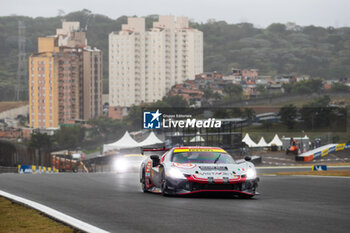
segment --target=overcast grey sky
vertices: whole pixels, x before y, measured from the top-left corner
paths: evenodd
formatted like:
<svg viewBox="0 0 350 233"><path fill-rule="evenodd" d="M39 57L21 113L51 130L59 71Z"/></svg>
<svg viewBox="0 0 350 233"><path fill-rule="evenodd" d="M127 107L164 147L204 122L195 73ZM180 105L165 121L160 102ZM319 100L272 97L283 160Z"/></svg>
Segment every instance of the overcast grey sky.
<svg viewBox="0 0 350 233"><path fill-rule="evenodd" d="M124 15L130 16L134 15L141 16L145 16L151 14L168 14L176 16L186 16L197 22L205 22L209 19L224 20L229 23L249 22L260 27L265 27L274 22L284 23L289 22L294 22L301 26L309 25L342 27L343 26L350 26L350 0L1 0L0 16L5 16L14 14L34 17L41 16L57 16L59 8L63 10L67 13L84 9L85 8L90 10L94 13L104 14L114 19Z"/></svg>

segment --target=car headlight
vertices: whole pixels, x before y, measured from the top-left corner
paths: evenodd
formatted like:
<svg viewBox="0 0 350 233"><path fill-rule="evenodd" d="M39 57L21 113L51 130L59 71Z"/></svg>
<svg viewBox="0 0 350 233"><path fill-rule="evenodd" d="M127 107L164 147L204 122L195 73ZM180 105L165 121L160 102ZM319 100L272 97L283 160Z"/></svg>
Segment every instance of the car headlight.
<svg viewBox="0 0 350 233"><path fill-rule="evenodd" d="M256 178L256 173L255 169L249 168L248 169L246 175L247 179L252 179Z"/></svg>
<svg viewBox="0 0 350 233"><path fill-rule="evenodd" d="M185 177L181 171L175 168L171 168L167 173L168 176L172 178L179 179L185 179Z"/></svg>
<svg viewBox="0 0 350 233"><path fill-rule="evenodd" d="M115 171L120 172L125 172L127 169L129 164L128 163L126 160L127 159L116 159L114 162L113 166Z"/></svg>

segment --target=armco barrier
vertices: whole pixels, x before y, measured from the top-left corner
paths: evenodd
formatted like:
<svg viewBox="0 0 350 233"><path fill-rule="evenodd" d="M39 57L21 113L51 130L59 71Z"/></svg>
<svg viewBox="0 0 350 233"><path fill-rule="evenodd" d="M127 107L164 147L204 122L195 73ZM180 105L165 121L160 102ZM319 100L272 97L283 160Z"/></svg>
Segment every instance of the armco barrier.
<svg viewBox="0 0 350 233"><path fill-rule="evenodd" d="M18 165L18 173L23 174L27 174L44 173L57 173L59 172L58 169L49 167L42 166L28 165Z"/></svg>
<svg viewBox="0 0 350 233"><path fill-rule="evenodd" d="M17 167L10 167L4 166L0 166L0 173L17 173L18 171Z"/></svg>
<svg viewBox="0 0 350 233"><path fill-rule="evenodd" d="M350 143L346 144L345 143L341 144L329 144L315 149L295 156L295 160L298 161L302 161L306 162L311 161L314 159L322 157L327 155L332 152L339 151L346 149L350 149Z"/></svg>

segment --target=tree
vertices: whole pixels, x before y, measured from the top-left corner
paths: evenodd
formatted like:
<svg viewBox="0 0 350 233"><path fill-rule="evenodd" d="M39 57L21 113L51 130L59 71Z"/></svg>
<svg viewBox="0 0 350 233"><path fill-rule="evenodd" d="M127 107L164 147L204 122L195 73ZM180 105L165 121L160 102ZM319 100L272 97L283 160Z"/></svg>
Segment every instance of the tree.
<svg viewBox="0 0 350 233"><path fill-rule="evenodd" d="M288 128L289 129L293 129L295 125L296 121L295 122L297 115L297 109L295 105L291 104L287 105L286 105L281 108L279 114L280 114L282 123L286 125Z"/></svg>
<svg viewBox="0 0 350 233"><path fill-rule="evenodd" d="M329 104L331 100L330 96L326 95L323 95L325 96L316 99L312 101L308 104L307 103L306 107L327 107Z"/></svg>
<svg viewBox="0 0 350 233"><path fill-rule="evenodd" d="M254 109L250 108L245 108L244 110L244 114L243 112L244 116L248 119L248 124L252 124L251 123L255 116L255 112Z"/></svg>
<svg viewBox="0 0 350 233"><path fill-rule="evenodd" d="M143 107L134 105L129 109L128 114L128 115L124 121L127 122L127 125L132 128L135 129L143 128L142 127L142 108Z"/></svg>
<svg viewBox="0 0 350 233"><path fill-rule="evenodd" d="M350 87L345 85L341 83L335 82L337 83L333 83L330 90L332 92L346 92L350 91Z"/></svg>
<svg viewBox="0 0 350 233"><path fill-rule="evenodd" d="M94 135L92 135L93 138L97 139L102 136L105 140L103 141L109 141L107 140L113 139L118 135L122 134L122 132L124 132L126 128L126 124L120 120L114 119L105 116L101 116L99 117L91 120L90 119L88 123L93 126L93 129L91 130ZM134 115L133 114L137 115L138 114L132 113L130 114ZM138 119L141 121L140 117ZM141 114L141 112L138 113ZM140 124L140 122L137 123ZM129 124L132 125L132 123Z"/></svg>
<svg viewBox="0 0 350 233"><path fill-rule="evenodd" d="M230 115L228 112L225 108L221 108L219 109L218 109L214 112L213 117L216 118L222 119L224 118L228 118Z"/></svg>
<svg viewBox="0 0 350 233"><path fill-rule="evenodd" d="M278 23L274 23L272 24L267 27L267 31L269 32L276 33L284 33L286 30L286 26L283 24Z"/></svg>
<svg viewBox="0 0 350 233"><path fill-rule="evenodd" d="M76 149L81 146L84 141L85 135L85 128L83 128L79 125L75 125L73 126L63 126L58 130L54 136L57 146L58 149L72 149L72 150Z"/></svg>
<svg viewBox="0 0 350 233"><path fill-rule="evenodd" d="M286 88L287 92L288 90L292 92L292 93L305 94L310 93L308 94L315 93L319 93L322 91L323 87L323 80L319 78L314 78L312 79L299 81L292 84L291 86L287 85L283 86Z"/></svg>
<svg viewBox="0 0 350 233"><path fill-rule="evenodd" d="M224 98L224 102L228 103L231 102L241 99L242 93L243 91L242 86L235 84L227 84L226 86L225 84L223 91L226 95Z"/></svg>
<svg viewBox="0 0 350 233"><path fill-rule="evenodd" d="M163 101L171 107L174 108L186 108L188 107L188 103L187 102L182 96L176 95L174 96L167 96L163 98Z"/></svg>
<svg viewBox="0 0 350 233"><path fill-rule="evenodd" d="M39 132L35 132L37 133L32 133L31 138L29 144L29 148L36 149L41 149L47 151L51 151L53 148L53 144L54 140L53 137L45 133L43 134Z"/></svg>
<svg viewBox="0 0 350 233"><path fill-rule="evenodd" d="M208 87L204 89L203 92L203 98L208 99L213 98L214 94L214 92Z"/></svg>
<svg viewBox="0 0 350 233"><path fill-rule="evenodd" d="M266 86L261 84L258 84L256 87L256 89L259 93L260 95L265 96L268 94L268 90Z"/></svg>
<svg viewBox="0 0 350 233"><path fill-rule="evenodd" d="M255 28L251 23L230 24L223 21L211 21L207 23L190 23L191 27L198 29L203 32L204 60L204 71L220 71L229 73L233 67L247 68L251 67L259 69L259 74L274 75L293 72L326 79L347 77L350 73L349 58L349 46L350 30L346 28L326 28L311 26L302 27L295 25L298 30L287 30L284 24L272 24L266 29ZM18 32L17 23L20 19L26 24L26 54L37 53L37 37L55 34L55 28L60 28L62 20L80 21L83 28L88 24L87 31L87 39L90 46L103 50L103 61L104 93L108 92L108 34L114 31L118 32L127 21L127 15L114 19L87 10L83 10L49 18L39 17L35 18L19 16L8 16L0 17L0 26L1 30L0 39L0 100L12 100L14 91L17 65L17 54L18 45L17 36ZM158 16L150 15L145 18L147 28L151 27ZM311 89L308 87L293 93L302 93Z"/></svg>
<svg viewBox="0 0 350 233"><path fill-rule="evenodd" d="M220 101L222 97L223 96L218 93L219 92L214 92L213 94L213 98L218 101L219 99Z"/></svg>
<svg viewBox="0 0 350 233"><path fill-rule="evenodd" d="M312 101L309 103L304 105L300 111L302 119L304 122L304 126L310 129L319 129L323 127L327 127L331 126L331 122L334 120L335 116L335 112L333 111L334 109L328 107L331 100L329 96L327 95Z"/></svg>
<svg viewBox="0 0 350 233"><path fill-rule="evenodd" d="M285 93L291 93L292 91L292 84L288 84L284 83L283 85L282 83L282 88L283 88Z"/></svg>
<svg viewBox="0 0 350 233"><path fill-rule="evenodd" d="M236 108L232 108L230 112L229 110L230 114L230 117L242 117L243 113L241 109L242 108L237 107Z"/></svg>

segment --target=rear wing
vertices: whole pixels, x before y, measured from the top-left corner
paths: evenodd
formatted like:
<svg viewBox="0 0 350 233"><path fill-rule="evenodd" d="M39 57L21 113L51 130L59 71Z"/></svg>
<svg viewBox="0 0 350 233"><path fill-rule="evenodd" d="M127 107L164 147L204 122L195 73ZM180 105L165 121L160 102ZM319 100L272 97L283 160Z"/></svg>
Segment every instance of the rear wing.
<svg viewBox="0 0 350 233"><path fill-rule="evenodd" d="M144 152L159 152L157 153L165 152L170 150L170 148L163 147L153 148L147 148L141 147L141 154L144 155Z"/></svg>

